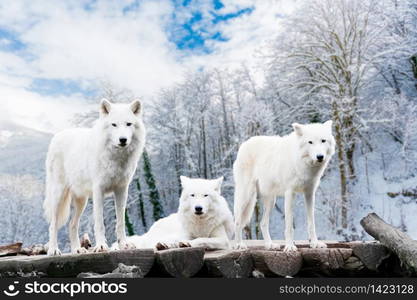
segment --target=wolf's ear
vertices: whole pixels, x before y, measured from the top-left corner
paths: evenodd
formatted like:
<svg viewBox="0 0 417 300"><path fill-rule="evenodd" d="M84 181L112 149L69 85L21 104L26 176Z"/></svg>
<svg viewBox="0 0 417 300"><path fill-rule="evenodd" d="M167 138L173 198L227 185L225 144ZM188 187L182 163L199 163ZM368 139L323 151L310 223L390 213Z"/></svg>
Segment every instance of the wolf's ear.
<svg viewBox="0 0 417 300"><path fill-rule="evenodd" d="M333 122L332 120L329 120L325 122L322 124L330 128L331 130Z"/></svg>
<svg viewBox="0 0 417 300"><path fill-rule="evenodd" d="M189 181L190 179L188 177L184 176L180 176L180 179L181 185L184 189L185 187Z"/></svg>
<svg viewBox="0 0 417 300"><path fill-rule="evenodd" d="M303 134L303 132L302 127L304 126L298 123L293 123L292 126L294 130L294 131L298 136L302 136Z"/></svg>
<svg viewBox="0 0 417 300"><path fill-rule="evenodd" d="M137 99L133 101L130 105L132 112L136 115L140 115L142 110L141 103L138 99Z"/></svg>
<svg viewBox="0 0 417 300"><path fill-rule="evenodd" d="M100 116L104 116L109 114L111 109L111 104L107 99L103 98L101 101L100 106Z"/></svg>
<svg viewBox="0 0 417 300"><path fill-rule="evenodd" d="M222 176L216 179L212 180L214 184L214 188L216 192L220 193L222 184L224 177Z"/></svg>

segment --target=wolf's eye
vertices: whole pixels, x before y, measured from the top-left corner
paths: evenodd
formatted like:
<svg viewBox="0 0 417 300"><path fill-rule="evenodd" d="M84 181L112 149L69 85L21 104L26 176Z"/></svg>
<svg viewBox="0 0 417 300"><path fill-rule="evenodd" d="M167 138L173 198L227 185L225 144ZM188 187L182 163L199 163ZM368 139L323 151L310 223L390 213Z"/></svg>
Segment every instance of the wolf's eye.
<svg viewBox="0 0 417 300"><path fill-rule="evenodd" d="M191 197L195 197L195 194L190 194Z"/></svg>
<svg viewBox="0 0 417 300"><path fill-rule="evenodd" d="M110 124L114 127L117 127L117 124L115 123Z"/></svg>
<svg viewBox="0 0 417 300"><path fill-rule="evenodd" d="M327 141L324 139L322 139L322 143L325 143Z"/></svg>
<svg viewBox="0 0 417 300"><path fill-rule="evenodd" d="M132 123L126 123L126 127L127 125L128 127L132 125Z"/></svg>
<svg viewBox="0 0 417 300"><path fill-rule="evenodd" d="M205 194L204 197L208 197L208 194Z"/></svg>
<svg viewBox="0 0 417 300"><path fill-rule="evenodd" d="M309 144L313 144L313 142L312 141L308 141Z"/></svg>

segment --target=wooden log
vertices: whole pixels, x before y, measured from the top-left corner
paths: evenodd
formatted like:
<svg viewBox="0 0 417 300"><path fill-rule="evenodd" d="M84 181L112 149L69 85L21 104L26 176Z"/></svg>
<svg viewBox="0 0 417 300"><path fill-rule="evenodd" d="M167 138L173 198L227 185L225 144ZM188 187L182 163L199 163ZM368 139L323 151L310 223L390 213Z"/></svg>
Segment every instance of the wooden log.
<svg viewBox="0 0 417 300"><path fill-rule="evenodd" d="M360 272L366 268L364 264L359 258L355 256L351 256L346 260L344 265L343 268L344 269L351 272L351 273Z"/></svg>
<svg viewBox="0 0 417 300"><path fill-rule="evenodd" d="M156 256L155 265L155 270L151 273L155 276L170 276L178 278L186 278L191 277L198 273L202 267L204 263L204 257L205 249L198 247L189 247L187 248L177 248L164 250L155 252Z"/></svg>
<svg viewBox="0 0 417 300"><path fill-rule="evenodd" d="M363 263L366 268L373 271L377 271L382 262L389 257L391 253L388 248L383 245L379 243L373 243L360 242L356 243L352 243L351 245L354 255L360 259Z"/></svg>
<svg viewBox="0 0 417 300"><path fill-rule="evenodd" d="M264 240L245 240L244 242L248 247L249 249L256 250L268 250L270 249L265 249L265 244ZM349 242L343 242L332 240L322 240L327 246L329 248L350 248ZM309 241L305 240L298 240L294 242L298 249L299 248L310 248ZM285 244L285 241L283 240L273 240L274 243L281 246L282 249Z"/></svg>
<svg viewBox="0 0 417 300"><path fill-rule="evenodd" d="M0 246L0 257L3 256L17 255L21 250L22 246L22 243L20 242L16 242L18 243L15 243L3 246Z"/></svg>
<svg viewBox="0 0 417 300"><path fill-rule="evenodd" d="M344 248L339 249L335 248L315 249L305 248L301 248L300 251L302 255L303 261L303 270L321 275L332 276L335 271L339 271L344 269L347 259L352 256L352 249Z"/></svg>
<svg viewBox="0 0 417 300"><path fill-rule="evenodd" d="M255 269L259 271L267 276L293 276L298 273L302 266L303 261L302 256L300 251L286 252L281 251L265 250L251 250L253 260Z"/></svg>
<svg viewBox="0 0 417 300"><path fill-rule="evenodd" d="M143 278L144 276L140 268L136 266L127 266L122 263L119 263L117 268L110 273L101 274L92 272L82 273L78 274L77 278Z"/></svg>
<svg viewBox="0 0 417 300"><path fill-rule="evenodd" d="M205 270L208 275L213 277L234 278L245 278L250 277L253 269L253 264L252 257L249 250L219 250L217 251L208 251L204 256L204 264Z"/></svg>
<svg viewBox="0 0 417 300"><path fill-rule="evenodd" d="M388 224L375 213L371 213L364 217L360 222L365 231L395 253L401 261L408 272L412 274L417 274L417 241L412 240L408 235L389 224Z"/></svg>
<svg viewBox="0 0 417 300"><path fill-rule="evenodd" d="M28 273L35 271L45 273L47 277L75 277L80 273L88 272L101 273L108 273L117 268L119 263L139 267L143 275L147 274L151 268L154 262L154 253L152 249L136 249L134 250L115 251L99 253L73 254L65 254L61 256L25 256L9 257L0 259L0 277L5 273L7 277L11 274Z"/></svg>

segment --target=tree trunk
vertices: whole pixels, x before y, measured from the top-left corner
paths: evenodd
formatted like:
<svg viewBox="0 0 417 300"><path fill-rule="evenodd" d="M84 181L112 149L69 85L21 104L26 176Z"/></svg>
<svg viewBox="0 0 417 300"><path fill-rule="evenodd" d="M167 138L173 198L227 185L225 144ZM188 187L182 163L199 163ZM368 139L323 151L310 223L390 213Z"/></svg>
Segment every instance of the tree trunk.
<svg viewBox="0 0 417 300"><path fill-rule="evenodd" d="M342 219L341 221L343 229L347 229L348 225L348 201L349 203L348 196L347 178L346 169L345 159L344 152L344 144L342 134L342 127L337 105L335 100L332 104L333 114L333 118L335 122L335 136L338 161L341 194L341 213Z"/></svg>
<svg viewBox="0 0 417 300"><path fill-rule="evenodd" d="M206 137L205 126L205 122L204 115L201 120L201 127L202 145L202 150L203 168L203 174L204 178L208 179L208 173L207 158L207 154Z"/></svg>

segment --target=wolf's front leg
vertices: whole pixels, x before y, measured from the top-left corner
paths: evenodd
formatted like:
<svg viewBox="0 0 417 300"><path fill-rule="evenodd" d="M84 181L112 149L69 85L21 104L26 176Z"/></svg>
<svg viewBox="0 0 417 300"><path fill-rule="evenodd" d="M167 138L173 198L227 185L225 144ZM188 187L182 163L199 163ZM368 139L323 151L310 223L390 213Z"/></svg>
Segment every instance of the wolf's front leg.
<svg viewBox="0 0 417 300"><path fill-rule="evenodd" d="M268 249L280 249L280 245L278 244L273 243L270 235L269 228L269 222L271 213L273 208L275 204L275 196L269 196L261 196L261 200L263 204L263 215L261 221L261 229L265 244L265 248Z"/></svg>
<svg viewBox="0 0 417 300"><path fill-rule="evenodd" d="M96 245L93 249L94 252L101 252L108 251L108 247L106 242L105 233L105 229L103 217L103 213L104 191L100 187L96 186L93 189L93 205L94 225L94 229Z"/></svg>
<svg viewBox="0 0 417 300"><path fill-rule="evenodd" d="M285 243L284 252L294 251L298 250L294 243L293 236L294 236L293 219L293 205L295 196L294 192L292 190L285 192Z"/></svg>
<svg viewBox="0 0 417 300"><path fill-rule="evenodd" d="M315 189L311 188L313 189L309 189L304 192L306 210L307 218L308 232L310 243L310 247L313 248L327 248L327 245L325 243L318 241L315 228L315 216L314 212L315 198Z"/></svg>
<svg viewBox="0 0 417 300"><path fill-rule="evenodd" d="M230 249L230 242L227 235L226 231L223 225L221 225L214 229L209 238L197 238L188 242L192 247L203 247L207 249Z"/></svg>
<svg viewBox="0 0 417 300"><path fill-rule="evenodd" d="M120 250L127 249L136 249L134 243L128 242L126 238L125 227L125 212L127 200L128 192L127 187L122 187L115 189L114 193L115 197L116 219L116 233L118 244Z"/></svg>
<svg viewBox="0 0 417 300"><path fill-rule="evenodd" d="M228 240L229 239L219 238L196 238L198 239L191 240L187 243L189 243L191 247L203 247L206 249L230 249L230 244Z"/></svg>

